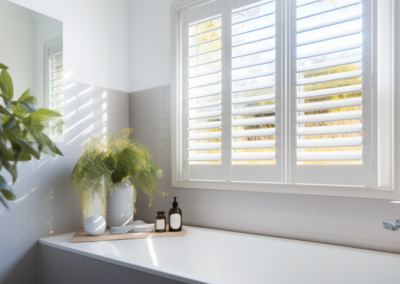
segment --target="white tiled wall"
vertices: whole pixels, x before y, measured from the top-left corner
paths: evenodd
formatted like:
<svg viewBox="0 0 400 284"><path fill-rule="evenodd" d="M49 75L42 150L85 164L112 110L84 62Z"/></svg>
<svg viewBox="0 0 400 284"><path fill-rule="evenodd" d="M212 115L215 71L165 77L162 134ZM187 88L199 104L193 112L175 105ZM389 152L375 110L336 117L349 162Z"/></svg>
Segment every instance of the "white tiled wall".
<svg viewBox="0 0 400 284"><path fill-rule="evenodd" d="M156 211L163 210L167 212L172 206L173 197L177 195L180 208L183 210L183 223L188 225L287 238L375 250L400 253L400 232L393 232L382 229L382 221L400 219L400 206L395 206L387 201L379 200L298 195L190 189L171 188L170 183L171 170L170 165L171 158L170 145L170 86L165 86L152 89L131 93L129 98L130 112L130 125L134 131L133 136L148 146L153 153L154 160L164 170L163 179L157 182L159 189L168 193L168 197L155 196L152 208L148 208L148 198L139 190L136 207L138 211L135 218L150 222L154 222Z"/></svg>
<svg viewBox="0 0 400 284"><path fill-rule="evenodd" d="M0 205L0 284L38 283L38 238L75 231L81 226L81 211L79 207L79 197L71 194L71 188L70 175L79 155L74 155L79 146L85 142L90 135L98 135L106 131L116 131L128 126L129 111L128 104L128 93L97 87L79 83L66 81L65 102L66 127L64 141L58 145L65 157L59 157L43 156L41 160L19 165L19 178L13 187L18 199L10 204L10 212ZM3 172L6 176L10 180L9 174Z"/></svg>

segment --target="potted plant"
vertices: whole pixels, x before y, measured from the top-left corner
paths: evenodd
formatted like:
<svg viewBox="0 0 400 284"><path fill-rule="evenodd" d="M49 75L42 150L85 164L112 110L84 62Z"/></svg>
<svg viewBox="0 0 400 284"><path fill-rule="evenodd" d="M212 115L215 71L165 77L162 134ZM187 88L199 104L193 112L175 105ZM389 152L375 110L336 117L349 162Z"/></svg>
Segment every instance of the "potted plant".
<svg viewBox="0 0 400 284"><path fill-rule="evenodd" d="M14 96L14 92L13 83L11 77L7 71L8 67L0 63L0 88L1 92L0 97L3 99L4 105L0 105L0 170L4 168L11 174L13 184L17 179L18 175L16 163L30 161L33 157L39 160L42 152L52 155L62 155L61 152L47 135L44 130L49 127L49 123L52 119L61 117L61 115L57 112L42 108L36 109L36 98L30 94L30 89L26 90L17 100L12 100ZM8 205L7 200L14 200L16 198L10 185L8 185L4 177L0 174L0 203L8 209ZM64 127L58 123L56 127ZM54 132L54 129L49 131Z"/></svg>
<svg viewBox="0 0 400 284"><path fill-rule="evenodd" d="M81 206L86 216L89 216L89 209L96 195L100 197L103 209L103 215L107 221L107 227L125 225L133 220L134 210L134 204L136 197L135 187L139 188L145 192L150 198L150 206L155 192L165 195L166 194L156 189L155 179L162 177L162 171L153 161L149 150L142 144L131 137L132 130L127 128L114 133L110 133L104 134L99 137L90 137L89 141L82 146L79 151L82 155L75 165L71 177L73 193L80 193Z"/></svg>

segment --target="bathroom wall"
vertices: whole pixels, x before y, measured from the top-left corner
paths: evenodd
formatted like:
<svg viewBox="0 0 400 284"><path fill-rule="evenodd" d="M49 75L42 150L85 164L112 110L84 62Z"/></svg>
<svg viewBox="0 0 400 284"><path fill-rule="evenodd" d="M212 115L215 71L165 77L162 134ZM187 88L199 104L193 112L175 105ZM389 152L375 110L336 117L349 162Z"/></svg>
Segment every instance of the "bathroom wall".
<svg viewBox="0 0 400 284"><path fill-rule="evenodd" d="M9 1L62 21L64 30L64 40L65 76L69 80L122 91L128 92L129 86L129 0L121 0L117 1L107 0L9 0Z"/></svg>
<svg viewBox="0 0 400 284"><path fill-rule="evenodd" d="M0 283L4 284L37 283L38 275L38 238L75 231L80 228L82 219L78 196L71 194L70 176L73 168L80 155L74 152L92 135L98 135L108 131L115 131L128 126L128 94L123 92L76 82L65 81L65 98L66 128L63 142L58 144L65 157L43 156L40 161L33 161L19 166L19 178L13 187L18 199L10 203L10 212L0 205ZM7 176L7 180L11 180L7 172L1 172Z"/></svg>
<svg viewBox="0 0 400 284"><path fill-rule="evenodd" d="M93 1L61 0L17 0L10 1L63 21L64 35L64 59L66 68L65 97L66 131L63 142L59 146L65 157L51 157L45 156L39 161L35 161L19 166L19 179L13 187L18 199L10 204L10 212L0 206L0 283L7 284L38 283L38 238L77 230L81 225L81 212L79 208L79 197L71 194L70 181L70 174L79 155L74 155L77 148L92 134L97 135L107 131L116 131L128 126L128 93L124 92L128 90L129 54L128 29L128 1L113 1L109 0Z"/></svg>
<svg viewBox="0 0 400 284"><path fill-rule="evenodd" d="M183 210L183 224L232 231L302 240L396 253L400 253L400 232L392 232L383 229L382 221L400 219L400 206L392 204L385 200L346 198L317 196L244 192L171 188L170 98L170 86L164 86L131 93L129 97L129 120L134 132L133 136L149 147L153 154L154 161L164 170L163 179L159 180L157 184L159 189L169 194L167 197L155 196L152 207L148 207L148 198L142 192L138 191L136 220L143 220L147 222L154 222L156 211L165 210L167 213L172 206L173 197L177 195L180 208Z"/></svg>

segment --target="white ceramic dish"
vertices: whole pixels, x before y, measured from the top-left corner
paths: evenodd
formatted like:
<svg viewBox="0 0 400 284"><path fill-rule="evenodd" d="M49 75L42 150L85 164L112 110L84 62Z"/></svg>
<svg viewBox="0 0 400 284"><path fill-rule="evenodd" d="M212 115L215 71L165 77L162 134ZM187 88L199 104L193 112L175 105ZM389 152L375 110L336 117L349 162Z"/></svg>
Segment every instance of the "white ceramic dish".
<svg viewBox="0 0 400 284"><path fill-rule="evenodd" d="M152 232L154 228L154 223L150 224L146 224L146 223L140 220L137 220L124 226L110 227L110 233L113 234L122 234L130 232L132 233L145 232Z"/></svg>

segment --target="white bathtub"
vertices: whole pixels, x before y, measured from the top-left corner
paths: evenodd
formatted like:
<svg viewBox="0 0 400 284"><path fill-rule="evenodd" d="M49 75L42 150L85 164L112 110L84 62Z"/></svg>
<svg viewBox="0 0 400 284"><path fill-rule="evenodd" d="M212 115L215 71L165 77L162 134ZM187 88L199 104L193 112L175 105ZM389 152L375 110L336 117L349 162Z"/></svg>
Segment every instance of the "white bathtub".
<svg viewBox="0 0 400 284"><path fill-rule="evenodd" d="M255 284L259 283L284 284L383 284L400 284L400 255L299 241L212 230L185 226L187 233L186 237L146 239L85 243L70 243L73 233L40 239L41 244L53 247L118 265L153 274L185 283L204 283Z"/></svg>

